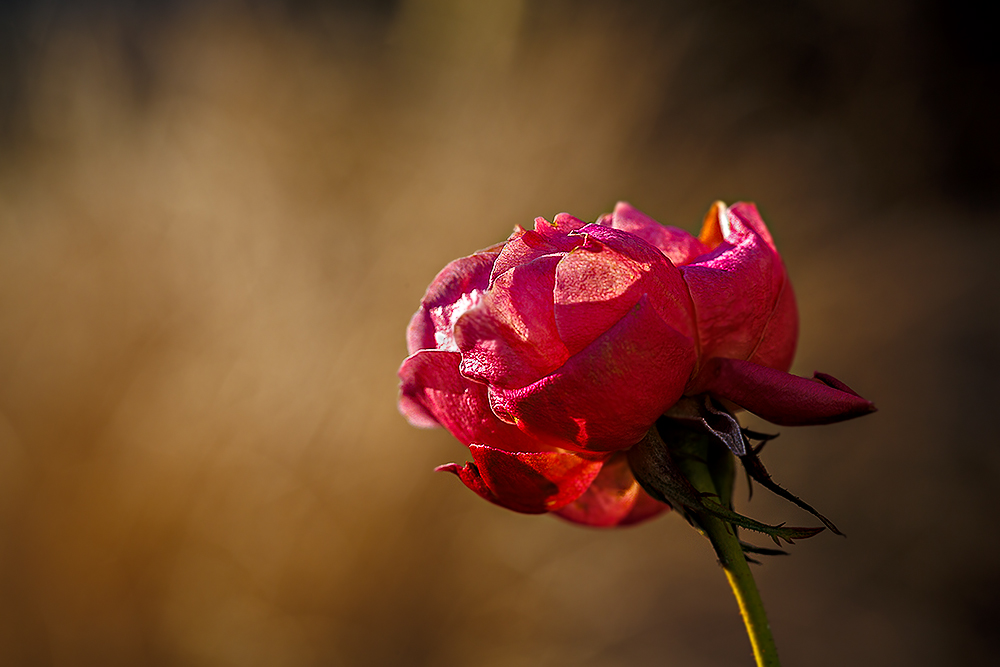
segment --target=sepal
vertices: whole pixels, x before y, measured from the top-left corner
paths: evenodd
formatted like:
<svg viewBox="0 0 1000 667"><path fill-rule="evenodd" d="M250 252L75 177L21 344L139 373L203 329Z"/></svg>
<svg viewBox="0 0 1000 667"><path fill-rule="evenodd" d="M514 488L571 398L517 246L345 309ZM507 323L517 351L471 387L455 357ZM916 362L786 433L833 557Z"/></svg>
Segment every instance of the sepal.
<svg viewBox="0 0 1000 667"><path fill-rule="evenodd" d="M795 540L811 537L823 531L822 527L786 527L782 524L769 525L739 514L720 503L716 494L707 494L699 492L690 481L659 432L655 425L640 442L629 451L628 460L633 473L640 484L650 495L682 512L686 518L697 526L697 514L707 513L734 525L768 535L778 545L782 539L791 545ZM690 444L675 440L691 439L704 441L704 435L678 425L671 427L669 420L665 420L674 445Z"/></svg>

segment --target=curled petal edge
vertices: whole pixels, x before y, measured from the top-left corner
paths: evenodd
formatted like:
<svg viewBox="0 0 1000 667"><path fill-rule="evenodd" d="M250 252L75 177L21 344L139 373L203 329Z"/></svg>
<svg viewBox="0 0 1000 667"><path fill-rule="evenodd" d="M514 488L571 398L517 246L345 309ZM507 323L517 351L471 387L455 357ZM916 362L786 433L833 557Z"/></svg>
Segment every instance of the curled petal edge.
<svg viewBox="0 0 1000 667"><path fill-rule="evenodd" d="M789 426L829 424L876 412L875 405L855 392L842 382L826 374L816 373L813 379L793 375L748 361L725 358L715 358L708 361L686 393L690 395L708 391L718 397L723 398L774 424Z"/></svg>
<svg viewBox="0 0 1000 667"><path fill-rule="evenodd" d="M488 501L514 511L529 514L540 514L561 509L581 496L588 488L600 472L604 464L604 459L590 460L569 452L509 452L482 445L469 446L473 461L463 466L452 462L438 467L434 470L454 473L469 488Z"/></svg>

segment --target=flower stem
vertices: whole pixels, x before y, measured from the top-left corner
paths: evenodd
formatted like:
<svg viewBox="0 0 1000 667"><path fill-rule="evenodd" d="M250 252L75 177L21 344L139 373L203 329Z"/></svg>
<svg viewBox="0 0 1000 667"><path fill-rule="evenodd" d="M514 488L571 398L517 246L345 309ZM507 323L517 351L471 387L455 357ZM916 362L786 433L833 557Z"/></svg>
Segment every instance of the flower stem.
<svg viewBox="0 0 1000 667"><path fill-rule="evenodd" d="M780 662L760 595L733 526L729 522L700 511L696 516L697 523L708 537L714 548L736 598L752 647L758 667L780 667ZM687 456L677 462L697 490L704 494L719 495L705 457Z"/></svg>

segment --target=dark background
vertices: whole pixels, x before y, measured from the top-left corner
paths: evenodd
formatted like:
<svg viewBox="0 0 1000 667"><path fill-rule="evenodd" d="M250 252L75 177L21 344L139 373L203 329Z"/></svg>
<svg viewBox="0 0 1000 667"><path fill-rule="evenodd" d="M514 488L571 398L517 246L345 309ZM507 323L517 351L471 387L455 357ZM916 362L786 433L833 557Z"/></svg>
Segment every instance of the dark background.
<svg viewBox="0 0 1000 667"><path fill-rule="evenodd" d="M997 295L998 63L995 16L969 2L597 2L437 0L366 2L63 2L0 4L0 663L15 665L746 665L751 656L735 606L707 543L672 514L630 529L600 531L497 509L431 468L466 454L446 432L412 430L396 412L396 369L405 355L404 328L427 283L447 261L505 238L514 224L566 210L590 221L624 198L661 221L694 230L713 199L757 201L778 242L796 287L803 322L796 373L831 372L879 404L879 414L836 426L786 430L763 454L776 479L832 517L850 537L818 536L755 569L786 665L933 665L990 663L996 651L1000 561L994 491L1000 479L1000 449L992 416L998 399L1000 299ZM748 505L744 488L738 508L765 521L810 524L811 518L759 491Z"/></svg>

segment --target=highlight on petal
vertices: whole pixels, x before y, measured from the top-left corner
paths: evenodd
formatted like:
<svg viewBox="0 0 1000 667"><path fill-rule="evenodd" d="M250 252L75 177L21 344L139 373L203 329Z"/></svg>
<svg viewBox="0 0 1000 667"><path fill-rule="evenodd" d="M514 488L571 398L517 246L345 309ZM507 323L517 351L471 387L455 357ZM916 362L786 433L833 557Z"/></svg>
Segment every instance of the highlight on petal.
<svg viewBox="0 0 1000 667"><path fill-rule="evenodd" d="M466 486L488 501L518 512L535 514L559 510L575 500L586 491L603 467L603 461L585 459L571 452L559 451L535 452L510 452L483 445L472 444L470 450L473 460L464 466L453 463L440 466L435 470L450 472L458 476Z"/></svg>
<svg viewBox="0 0 1000 667"><path fill-rule="evenodd" d="M464 444L476 442L490 442L496 446L518 451L536 451L543 447L538 441L512 425L499 420L491 410L486 386L462 376L459 372L460 354L453 352L430 350L422 350L406 359L399 370L400 386L399 410L414 426L425 427L443 426Z"/></svg>
<svg viewBox="0 0 1000 667"><path fill-rule="evenodd" d="M731 221L738 220L743 225L750 229L759 236L776 252L777 252L773 239L754 202L737 202L728 209L727 213Z"/></svg>
<svg viewBox="0 0 1000 667"><path fill-rule="evenodd" d="M641 487L630 470L626 454L618 451L608 460L586 491L577 499L556 512L562 518L572 522L598 527L610 527L628 525L644 521L670 509L669 506L650 497Z"/></svg>
<svg viewBox="0 0 1000 667"><path fill-rule="evenodd" d="M477 307L468 311L456 323L454 334L457 348L462 354L461 372L471 378L506 388L519 388L535 381L561 366L569 356L557 329L553 311L553 292L556 269L561 255L545 255L512 268L496 278L492 289Z"/></svg>
<svg viewBox="0 0 1000 667"><path fill-rule="evenodd" d="M452 332L455 321L478 300L479 296L486 290L493 265L501 250L501 246L497 245L453 261L440 271L428 287L417 311L412 318L407 330L407 347L411 355L422 349L455 349Z"/></svg>
<svg viewBox="0 0 1000 667"><path fill-rule="evenodd" d="M627 232L595 225L587 225L577 233L586 235L587 242L566 255L556 267L554 302L556 322L561 336L571 354L577 353L628 313L644 294L649 296L651 305L668 325L685 335L693 338L695 327L690 297L680 272L654 247Z"/></svg>
<svg viewBox="0 0 1000 667"><path fill-rule="evenodd" d="M733 359L715 358L707 363L686 393L693 394L707 391L718 397L726 399L766 420L779 425L809 425L834 423L876 411L874 404L860 396L843 383L828 375L818 373L811 380L747 361Z"/></svg>
<svg viewBox="0 0 1000 667"><path fill-rule="evenodd" d="M588 451L614 451L628 448L640 440L659 416L679 398L694 366L695 357L693 341L666 324L650 304L649 296L643 295L632 310L601 336L552 374L524 388L511 390L489 387L490 404L496 414L505 416L527 433L543 441Z"/></svg>

